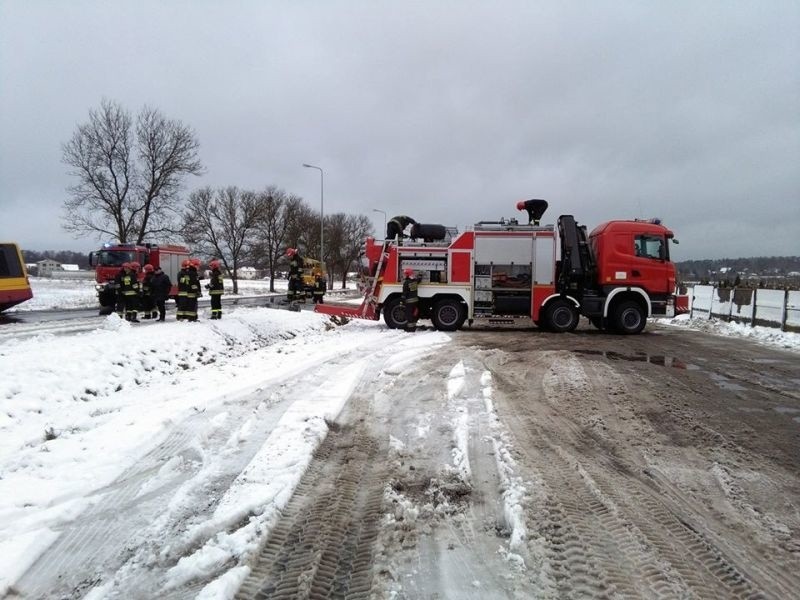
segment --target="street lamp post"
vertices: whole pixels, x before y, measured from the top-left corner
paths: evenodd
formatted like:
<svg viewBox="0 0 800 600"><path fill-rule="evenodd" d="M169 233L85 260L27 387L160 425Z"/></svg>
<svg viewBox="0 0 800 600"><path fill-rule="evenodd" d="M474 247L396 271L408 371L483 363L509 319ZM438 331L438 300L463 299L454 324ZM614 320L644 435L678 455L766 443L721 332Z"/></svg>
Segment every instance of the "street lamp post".
<svg viewBox="0 0 800 600"><path fill-rule="evenodd" d="M378 212L382 214L383 215L384 223L384 229L383 227L384 234L385 236L386 226L386 212L382 210L373 208L372 210L375 212Z"/></svg>
<svg viewBox="0 0 800 600"><path fill-rule="evenodd" d="M303 163L302 167L317 169L320 173L320 200L321 204L320 227L320 261L324 266L324 191L324 176L323 169L314 165Z"/></svg>

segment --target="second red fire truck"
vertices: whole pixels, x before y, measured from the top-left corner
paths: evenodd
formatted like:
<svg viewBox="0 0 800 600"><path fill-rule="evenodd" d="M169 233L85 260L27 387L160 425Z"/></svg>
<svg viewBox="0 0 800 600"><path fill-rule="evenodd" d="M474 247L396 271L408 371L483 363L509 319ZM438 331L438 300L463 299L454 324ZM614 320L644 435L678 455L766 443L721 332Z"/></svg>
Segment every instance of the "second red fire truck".
<svg viewBox="0 0 800 600"><path fill-rule="evenodd" d="M536 199L519 202L516 208L527 211L528 223L520 223L515 219L480 222L461 234L438 225L417 225L418 236L410 240L366 240L363 259L365 273L364 302L356 309L326 304L317 306L315 310L327 314L372 319L382 317L389 328L405 327L405 314L402 302L402 272L412 268L419 280L419 318L429 318L437 330L454 331L466 323L512 324L530 322L555 333L575 330L582 315L598 328L624 334L636 334L643 330L649 317L671 317L685 309L687 297L676 295L676 269L669 256L669 244L674 234L658 220L609 220L589 232L570 215L561 215L555 225L539 225L548 202Z"/></svg>
<svg viewBox="0 0 800 600"><path fill-rule="evenodd" d="M99 250L89 253L89 264L95 267L95 277L101 314L108 314L114 311L116 300L116 291L115 278L122 268L123 263L137 262L142 266L149 263L155 267L161 267L169 277L173 285L169 296L174 298L177 294L177 279L182 261L189 258L189 249L183 246L164 244L160 245L156 244L108 243Z"/></svg>

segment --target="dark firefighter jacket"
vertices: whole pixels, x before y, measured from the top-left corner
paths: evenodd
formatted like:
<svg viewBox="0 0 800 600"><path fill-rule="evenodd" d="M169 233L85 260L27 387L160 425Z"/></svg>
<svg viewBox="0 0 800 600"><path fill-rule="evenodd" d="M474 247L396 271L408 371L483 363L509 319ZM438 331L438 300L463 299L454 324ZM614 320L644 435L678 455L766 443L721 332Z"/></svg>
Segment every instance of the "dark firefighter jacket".
<svg viewBox="0 0 800 600"><path fill-rule="evenodd" d="M123 296L133 296L138 294L139 290L139 282L136 273L125 271L120 280L120 291Z"/></svg>
<svg viewBox="0 0 800 600"><path fill-rule="evenodd" d="M156 299L166 299L170 294L172 283L167 274L163 272L159 273L155 273L151 280L151 286L153 297Z"/></svg>
<svg viewBox="0 0 800 600"><path fill-rule="evenodd" d="M219 269L215 269L211 271L210 281L208 287L210 295L222 295L224 291L223 277Z"/></svg>
<svg viewBox="0 0 800 600"><path fill-rule="evenodd" d="M417 303L418 301L418 280L407 277L403 280L402 296L404 303L408 304Z"/></svg>

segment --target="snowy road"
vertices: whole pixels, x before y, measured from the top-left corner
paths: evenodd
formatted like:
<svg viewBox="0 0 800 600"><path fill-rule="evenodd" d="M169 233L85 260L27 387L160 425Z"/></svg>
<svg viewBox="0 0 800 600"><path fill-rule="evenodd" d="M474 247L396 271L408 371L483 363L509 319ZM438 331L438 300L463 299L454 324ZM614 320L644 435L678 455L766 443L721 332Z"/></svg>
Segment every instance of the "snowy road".
<svg viewBox="0 0 800 600"><path fill-rule="evenodd" d="M800 362L797 353L682 329L657 327L633 338L604 335L587 328L566 336L525 330L398 333L370 321L334 326L319 315L262 309L235 309L220 322L145 324L136 328L110 317L96 330L1 339L0 428L0 592L11 598L285 598L310 597L387 598L750 597L789 598L800 586Z"/></svg>

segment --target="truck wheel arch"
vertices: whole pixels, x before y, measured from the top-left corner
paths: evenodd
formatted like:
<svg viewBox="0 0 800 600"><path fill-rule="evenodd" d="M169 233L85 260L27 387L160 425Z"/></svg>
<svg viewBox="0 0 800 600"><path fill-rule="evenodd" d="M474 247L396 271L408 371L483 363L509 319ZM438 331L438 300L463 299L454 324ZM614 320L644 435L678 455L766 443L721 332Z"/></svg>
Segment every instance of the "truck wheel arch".
<svg viewBox="0 0 800 600"><path fill-rule="evenodd" d="M621 288L618 290L614 290L607 300L604 312L606 320L612 330L620 334L631 335L640 333L644 328L651 313L649 298L641 288Z"/></svg>
<svg viewBox="0 0 800 600"><path fill-rule="evenodd" d="M606 298L603 314L603 318L609 318L613 313L617 304L623 301L632 300L639 302L643 307L645 311L645 318L651 317L651 306L649 296L644 289L637 287L621 287L612 290Z"/></svg>
<svg viewBox="0 0 800 600"><path fill-rule="evenodd" d="M540 312L541 316L539 322L541 327L546 330L558 333L564 333L574 331L578 324L580 319L579 306L574 298L555 296L544 303Z"/></svg>

